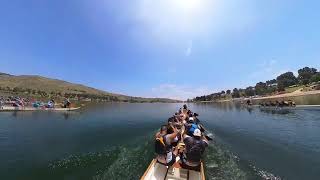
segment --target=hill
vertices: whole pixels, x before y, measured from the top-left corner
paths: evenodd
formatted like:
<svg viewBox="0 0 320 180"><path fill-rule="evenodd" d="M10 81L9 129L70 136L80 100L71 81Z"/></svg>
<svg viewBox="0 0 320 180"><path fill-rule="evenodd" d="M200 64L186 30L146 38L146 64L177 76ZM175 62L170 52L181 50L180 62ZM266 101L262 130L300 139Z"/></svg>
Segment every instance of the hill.
<svg viewBox="0 0 320 180"><path fill-rule="evenodd" d="M0 73L0 95L5 96L19 96L39 98L47 99L48 98L62 98L66 96L73 99L82 100L112 101L127 102L177 102L179 101L163 98L149 98L135 97L112 93L104 91L89 87L79 84L72 83L61 80L48 78L40 76L30 75L21 75L17 76L4 73Z"/></svg>

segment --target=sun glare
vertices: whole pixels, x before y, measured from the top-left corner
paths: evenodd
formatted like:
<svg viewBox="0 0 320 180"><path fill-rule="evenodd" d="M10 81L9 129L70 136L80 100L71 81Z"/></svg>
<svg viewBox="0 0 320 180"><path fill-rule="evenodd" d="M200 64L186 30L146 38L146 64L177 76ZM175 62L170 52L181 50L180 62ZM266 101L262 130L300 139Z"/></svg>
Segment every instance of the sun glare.
<svg viewBox="0 0 320 180"><path fill-rule="evenodd" d="M172 0L173 5L174 3L175 8L179 9L188 13L192 13L193 12L201 9L203 4L203 0Z"/></svg>

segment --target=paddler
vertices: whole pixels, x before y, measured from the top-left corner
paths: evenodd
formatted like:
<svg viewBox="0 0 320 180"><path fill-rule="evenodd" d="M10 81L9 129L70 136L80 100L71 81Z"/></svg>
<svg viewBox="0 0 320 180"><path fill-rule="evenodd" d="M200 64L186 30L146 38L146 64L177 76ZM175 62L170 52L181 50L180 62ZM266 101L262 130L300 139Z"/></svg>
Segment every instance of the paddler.
<svg viewBox="0 0 320 180"><path fill-rule="evenodd" d="M199 129L195 129L192 137L187 135L184 133L183 137L183 141L185 145L185 149L183 154L181 158L180 165L183 168L191 170L200 171L201 165L201 160L205 150L208 146L209 143L207 139L204 137Z"/></svg>
<svg viewBox="0 0 320 180"><path fill-rule="evenodd" d="M171 126L167 127L168 126L164 125L162 126L161 127L160 132L157 133L155 139L156 137L155 144L155 151L157 155L157 158L156 158L159 163L168 166L170 166L174 164L176 160L176 158L178 154L178 149L176 148L174 148L173 144L179 140L178 137L179 132L175 127Z"/></svg>

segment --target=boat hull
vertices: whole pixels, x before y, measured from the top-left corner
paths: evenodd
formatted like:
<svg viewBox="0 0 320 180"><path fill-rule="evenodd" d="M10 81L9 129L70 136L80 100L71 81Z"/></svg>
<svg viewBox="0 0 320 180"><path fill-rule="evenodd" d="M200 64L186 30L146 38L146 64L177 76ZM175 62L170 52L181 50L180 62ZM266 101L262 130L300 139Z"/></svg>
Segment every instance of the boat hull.
<svg viewBox="0 0 320 180"><path fill-rule="evenodd" d="M141 180L205 180L203 164L201 162L201 171L199 172L191 170L184 169L182 168L168 167L159 163L157 163L156 159L153 159L149 166L142 177L141 176Z"/></svg>
<svg viewBox="0 0 320 180"><path fill-rule="evenodd" d="M2 106L1 108L0 106L0 111L72 111L80 109L80 107L68 108L42 108L26 107L20 107L6 106Z"/></svg>

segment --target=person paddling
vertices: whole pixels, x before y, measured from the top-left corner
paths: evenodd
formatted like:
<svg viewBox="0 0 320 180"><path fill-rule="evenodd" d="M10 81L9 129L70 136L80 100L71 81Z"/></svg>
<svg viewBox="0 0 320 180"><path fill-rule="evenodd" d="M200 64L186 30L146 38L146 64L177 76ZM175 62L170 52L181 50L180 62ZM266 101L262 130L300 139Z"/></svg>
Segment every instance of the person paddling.
<svg viewBox="0 0 320 180"><path fill-rule="evenodd" d="M169 126L169 130L166 125L162 125L164 126L161 126L160 132L157 133L155 139L156 137L155 144L155 151L157 155L157 162L158 162L164 165L169 166L173 165L175 163L178 152L178 150L173 148L172 144L178 141L178 133L177 129L171 126ZM174 131L172 132L168 132L168 130L170 131Z"/></svg>
<svg viewBox="0 0 320 180"><path fill-rule="evenodd" d="M200 130L199 129L195 129L193 133L193 137L189 136L185 134L183 136L184 141L186 148L185 146L185 150L181 158L181 167L187 169L191 170L200 171L201 165L201 160L205 150L208 146L208 140L204 137L202 135Z"/></svg>

